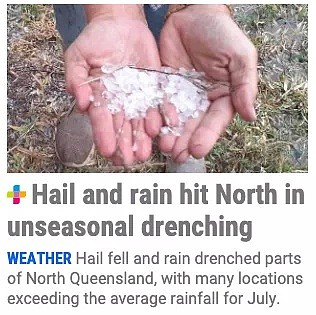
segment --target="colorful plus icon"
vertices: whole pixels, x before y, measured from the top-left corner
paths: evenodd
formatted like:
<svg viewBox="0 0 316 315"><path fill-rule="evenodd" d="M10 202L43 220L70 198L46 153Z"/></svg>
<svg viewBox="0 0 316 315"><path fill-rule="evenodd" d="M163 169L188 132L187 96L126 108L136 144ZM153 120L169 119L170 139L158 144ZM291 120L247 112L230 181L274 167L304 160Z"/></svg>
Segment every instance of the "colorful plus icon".
<svg viewBox="0 0 316 315"><path fill-rule="evenodd" d="M12 198L13 200L13 204L19 204L21 198L25 198L26 196L26 191L21 191L20 189L20 185L14 185L13 187L13 191L8 191L7 194L7 198Z"/></svg>

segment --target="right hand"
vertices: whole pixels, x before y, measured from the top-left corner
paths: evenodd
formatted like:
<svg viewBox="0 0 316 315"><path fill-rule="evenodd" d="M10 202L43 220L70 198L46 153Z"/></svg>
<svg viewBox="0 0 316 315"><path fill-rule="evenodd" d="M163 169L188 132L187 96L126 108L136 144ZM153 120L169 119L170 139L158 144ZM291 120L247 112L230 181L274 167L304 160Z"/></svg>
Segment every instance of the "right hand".
<svg viewBox="0 0 316 315"><path fill-rule="evenodd" d="M212 103L207 112L201 114L197 119L188 121L185 125L182 135L178 137L169 134L160 138L160 147L162 151L170 155L177 163L183 163L191 155L196 158L201 158L207 155L234 116L236 110L242 118L248 121L256 120L254 105L257 93L258 76L257 71L257 52L253 45L233 20L227 7L223 5L193 5L171 15L167 20L162 30L160 38L160 52L162 64L174 68L183 67L189 69L195 68L197 71L204 72L211 81L222 83L216 86L220 87L211 91L208 96ZM175 116L171 109L166 113L167 117Z"/></svg>
<svg viewBox="0 0 316 315"><path fill-rule="evenodd" d="M140 67L160 68L160 59L156 43L144 20L132 17L111 17L100 14L96 18L92 18L82 32L70 47L65 51L66 89L76 98L77 106L81 111L88 111L92 126L95 143L101 155L112 160L115 165L131 166L134 162L147 160L151 156L152 139L159 133L162 122L158 109L150 109L145 119L125 120L122 112L112 116L106 105L106 101L100 96L100 84L84 84L93 73L99 72L103 64L107 63L115 65L136 65ZM101 102L102 106L94 106L94 102L90 103L90 96L95 97L95 102Z"/></svg>

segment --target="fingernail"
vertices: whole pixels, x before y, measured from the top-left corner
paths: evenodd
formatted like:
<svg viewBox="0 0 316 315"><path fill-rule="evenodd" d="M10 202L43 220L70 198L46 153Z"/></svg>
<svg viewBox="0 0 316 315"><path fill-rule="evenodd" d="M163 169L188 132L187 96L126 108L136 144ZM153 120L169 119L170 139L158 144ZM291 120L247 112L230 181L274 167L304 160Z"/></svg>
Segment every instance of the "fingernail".
<svg viewBox="0 0 316 315"><path fill-rule="evenodd" d="M253 106L251 109L251 116L253 117L250 117L254 120L258 119L257 118L257 115L256 110Z"/></svg>

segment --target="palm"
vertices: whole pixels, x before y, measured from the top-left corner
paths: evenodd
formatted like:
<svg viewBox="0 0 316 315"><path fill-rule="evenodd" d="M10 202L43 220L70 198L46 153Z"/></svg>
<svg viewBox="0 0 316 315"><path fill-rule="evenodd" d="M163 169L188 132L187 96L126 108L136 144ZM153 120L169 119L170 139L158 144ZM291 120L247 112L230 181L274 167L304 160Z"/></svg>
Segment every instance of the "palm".
<svg viewBox="0 0 316 315"><path fill-rule="evenodd" d="M155 42L149 30L143 22L136 20L123 20L100 20L92 21L84 30L78 39L75 43L76 47L87 62L91 68L98 68L103 65L105 61L117 64L137 63L143 66L154 66L159 66L159 58Z"/></svg>
<svg viewBox="0 0 316 315"><path fill-rule="evenodd" d="M100 84L96 83L89 85L79 85L88 80L88 75L93 75L100 71L100 67L106 63L124 65L132 64L142 67L160 68L160 62L156 44L150 32L143 22L135 20L98 20L90 22L74 43L66 52L66 80L70 91L75 95L79 107L83 110L88 110L93 129L95 142L101 154L107 157L111 157L114 163L118 165L131 165L136 160L145 161L151 153L151 138L158 134L161 120L158 111L151 110L148 114L146 120L137 120L126 121L123 113L111 115L106 106L89 106L90 95L95 95L95 102L100 102L106 105L104 100L101 96Z"/></svg>

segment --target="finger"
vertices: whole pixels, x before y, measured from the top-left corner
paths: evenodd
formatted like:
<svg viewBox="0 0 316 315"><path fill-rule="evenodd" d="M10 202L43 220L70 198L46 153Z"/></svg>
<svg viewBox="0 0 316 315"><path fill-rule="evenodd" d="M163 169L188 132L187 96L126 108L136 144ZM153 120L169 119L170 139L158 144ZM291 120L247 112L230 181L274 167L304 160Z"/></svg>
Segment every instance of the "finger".
<svg viewBox="0 0 316 315"><path fill-rule="evenodd" d="M120 155L116 153L112 156L111 160L114 167L115 166L123 166L123 161Z"/></svg>
<svg viewBox="0 0 316 315"><path fill-rule="evenodd" d="M121 112L120 112L116 114L113 114L113 122L116 138L116 149L114 154L112 158L112 161L115 166L123 166L124 164L124 160L123 155L119 146L120 146L120 142L121 138L123 135L123 126L125 121L125 117L123 113Z"/></svg>
<svg viewBox="0 0 316 315"><path fill-rule="evenodd" d="M161 126L162 126L162 118L158 110L153 108L150 108L147 112L145 119L145 129L148 135L153 138L157 136L159 134Z"/></svg>
<svg viewBox="0 0 316 315"><path fill-rule="evenodd" d="M119 112L113 116L114 127L116 134L117 147L114 155L115 159L116 165L120 165L129 166L133 164L134 160L134 153L132 149L132 130L131 121L127 120L123 112Z"/></svg>
<svg viewBox="0 0 316 315"><path fill-rule="evenodd" d="M256 113L254 108L254 104L258 90L257 56L257 52L253 46L250 46L246 54L237 55L235 58L233 58L229 65L229 69L231 76L232 91L231 93L233 105L242 118L248 121L252 121L256 119Z"/></svg>
<svg viewBox="0 0 316 315"><path fill-rule="evenodd" d="M116 138L116 148L115 152L111 158L113 166L125 166L123 153L121 150L122 140L124 123L125 123L125 118L124 113L120 112L118 113L113 115L113 122Z"/></svg>
<svg viewBox="0 0 316 315"><path fill-rule="evenodd" d="M219 98L230 95L231 91L230 91L231 89L229 84L224 82L222 83L215 83L213 84L211 89L209 90L208 91L208 99L211 101L213 101Z"/></svg>
<svg viewBox="0 0 316 315"><path fill-rule="evenodd" d="M160 106L160 111L164 126L173 127L177 127L179 122L178 117L175 106L170 103L165 103ZM161 135L159 141L159 147L162 152L168 154L172 151L177 139L177 136L171 133L165 135Z"/></svg>
<svg viewBox="0 0 316 315"><path fill-rule="evenodd" d="M164 127L165 126L174 127L178 125L178 114L177 114L175 106L173 104L166 102L160 106L160 113L162 117Z"/></svg>
<svg viewBox="0 0 316 315"><path fill-rule="evenodd" d="M229 123L230 123L234 116L234 109L230 97L225 97L217 100L212 103L208 111L204 116L198 127L192 136L189 143L189 153L194 157L199 159L207 155Z"/></svg>
<svg viewBox="0 0 316 315"><path fill-rule="evenodd" d="M151 139L145 131L145 121L142 119L134 119L130 122L132 123L133 133L133 148L135 159L138 161L144 162L145 161L150 157L151 153L151 146L152 142Z"/></svg>
<svg viewBox="0 0 316 315"><path fill-rule="evenodd" d="M77 107L82 111L86 111L88 109L90 102L89 100L92 93L91 87L87 84L83 84L88 80L89 67L83 58L70 47L66 52L64 60L65 60L65 79L66 83L67 91L76 98Z"/></svg>
<svg viewBox="0 0 316 315"><path fill-rule="evenodd" d="M177 127L179 123L179 121L178 114L174 105L170 103L166 102L160 106L160 112L162 117L163 123L164 126L173 127ZM169 154L171 153L175 144L177 140L177 136L172 133L170 133L165 135L161 135L159 139L159 146L160 150L164 153Z"/></svg>
<svg viewBox="0 0 316 315"><path fill-rule="evenodd" d="M170 133L171 134L163 135L159 138L159 140L158 144L160 149L162 153L169 154L171 153L176 142L177 138L174 134Z"/></svg>
<svg viewBox="0 0 316 315"><path fill-rule="evenodd" d="M107 158L111 157L114 153L116 148L116 138L114 129L113 125L112 114L108 110L107 106L104 103L106 102L101 97L96 95L94 100L89 107L89 117L91 122L94 138L94 140L100 154Z"/></svg>
<svg viewBox="0 0 316 315"><path fill-rule="evenodd" d="M172 151L172 158L175 162L180 163L184 163L188 158L190 154L189 149L189 143L192 136L194 132L199 125L203 118L204 114L205 113L200 113L199 117L198 117L194 119L189 119L185 124L184 129L181 135L177 139Z"/></svg>

